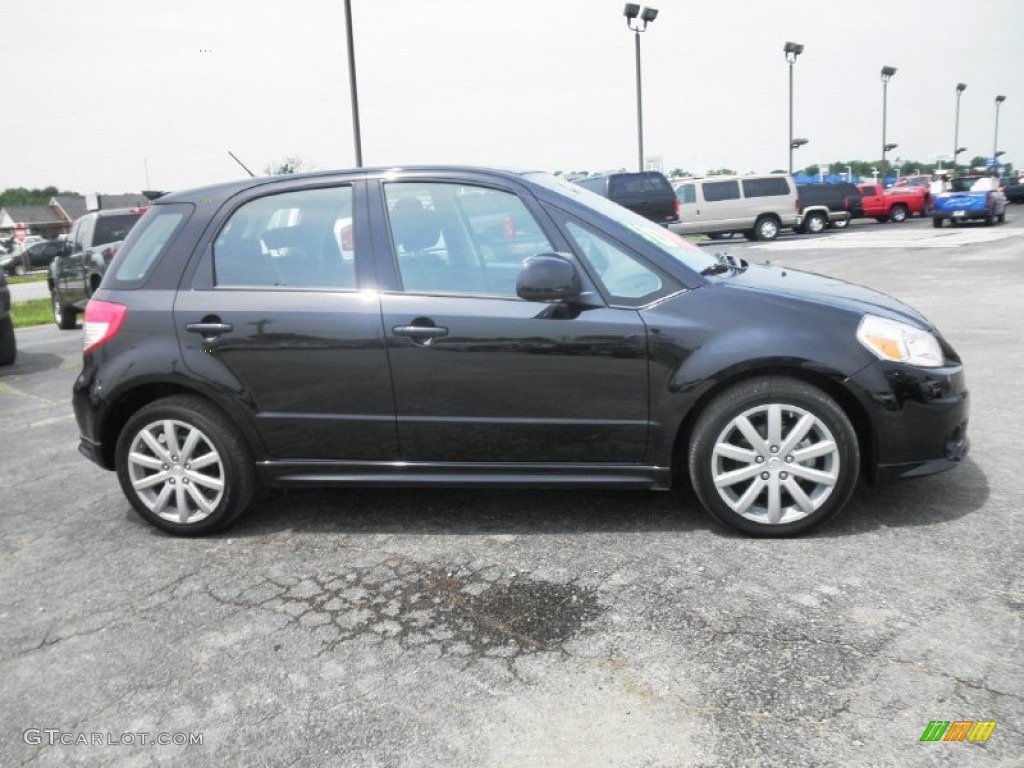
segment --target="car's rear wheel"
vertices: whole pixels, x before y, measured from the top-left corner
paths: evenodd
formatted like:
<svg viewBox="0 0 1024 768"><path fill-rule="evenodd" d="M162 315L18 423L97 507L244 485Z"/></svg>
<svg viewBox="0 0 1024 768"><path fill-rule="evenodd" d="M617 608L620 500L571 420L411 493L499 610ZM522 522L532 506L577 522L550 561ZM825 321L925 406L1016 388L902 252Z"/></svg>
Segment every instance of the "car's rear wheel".
<svg viewBox="0 0 1024 768"><path fill-rule="evenodd" d="M26 269L23 263L17 263L13 269L14 274L18 276L24 276L26 273Z"/></svg>
<svg viewBox="0 0 1024 768"><path fill-rule="evenodd" d="M775 240L778 236L780 227L779 221L774 216L764 215L756 221L753 233L756 240L769 241Z"/></svg>
<svg viewBox="0 0 1024 768"><path fill-rule="evenodd" d="M850 218L844 218L846 219L841 219L831 222L830 225L832 228L839 229L844 229L848 227L850 223Z"/></svg>
<svg viewBox="0 0 1024 768"><path fill-rule="evenodd" d="M689 450L689 471L693 486L704 507L715 517L740 530L760 536L778 537L802 533L822 523L843 510L856 484L859 471L859 448L855 431L845 413L835 401L820 389L795 379L773 376L743 381L719 395L705 410L697 420Z"/></svg>
<svg viewBox="0 0 1024 768"><path fill-rule="evenodd" d="M806 233L818 234L824 231L828 223L826 217L820 213L810 213L804 221L803 228Z"/></svg>
<svg viewBox="0 0 1024 768"><path fill-rule="evenodd" d="M115 461L119 481L125 495L142 518L160 529L181 536L203 535L229 525L249 506L255 490L255 475L249 450L240 432L221 411L204 399L189 395L178 395L158 400L142 408L129 419L118 438Z"/></svg>
<svg viewBox="0 0 1024 768"><path fill-rule="evenodd" d="M61 302L57 296L52 297L53 312L55 323L60 330L69 330L74 329L77 325L77 314L73 307L68 307Z"/></svg>
<svg viewBox="0 0 1024 768"><path fill-rule="evenodd" d="M908 218L908 209L902 205L895 205L890 211L889 217L891 222L898 223L902 223Z"/></svg>
<svg viewBox="0 0 1024 768"><path fill-rule="evenodd" d="M0 366L4 366L11 365L15 362L17 353L15 334L11 317L9 315L0 322Z"/></svg>

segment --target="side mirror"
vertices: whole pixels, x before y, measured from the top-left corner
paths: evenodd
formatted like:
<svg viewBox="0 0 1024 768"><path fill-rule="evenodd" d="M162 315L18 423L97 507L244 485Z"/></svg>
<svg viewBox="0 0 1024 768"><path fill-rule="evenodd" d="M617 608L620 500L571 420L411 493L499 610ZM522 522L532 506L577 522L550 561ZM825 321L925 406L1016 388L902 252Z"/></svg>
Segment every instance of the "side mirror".
<svg viewBox="0 0 1024 768"><path fill-rule="evenodd" d="M526 259L518 274L516 287L518 296L529 301L542 301L546 302L570 300L579 296L582 289L579 275L574 265L564 256L554 253L543 253Z"/></svg>

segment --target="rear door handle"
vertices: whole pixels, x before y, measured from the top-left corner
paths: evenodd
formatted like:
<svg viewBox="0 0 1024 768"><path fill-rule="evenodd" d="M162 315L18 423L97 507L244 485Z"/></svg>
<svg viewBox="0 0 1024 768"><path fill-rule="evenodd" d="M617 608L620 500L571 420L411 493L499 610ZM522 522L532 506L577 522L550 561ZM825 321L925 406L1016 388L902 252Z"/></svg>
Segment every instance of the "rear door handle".
<svg viewBox="0 0 1024 768"><path fill-rule="evenodd" d="M188 332L200 334L207 340L215 338L225 333L233 331L233 325L229 323L215 322L198 322L196 323L188 323L185 327Z"/></svg>
<svg viewBox="0 0 1024 768"><path fill-rule="evenodd" d="M391 329L396 336L408 337L414 339L430 339L442 337L448 335L448 328L435 326L406 325L404 326L395 326Z"/></svg>

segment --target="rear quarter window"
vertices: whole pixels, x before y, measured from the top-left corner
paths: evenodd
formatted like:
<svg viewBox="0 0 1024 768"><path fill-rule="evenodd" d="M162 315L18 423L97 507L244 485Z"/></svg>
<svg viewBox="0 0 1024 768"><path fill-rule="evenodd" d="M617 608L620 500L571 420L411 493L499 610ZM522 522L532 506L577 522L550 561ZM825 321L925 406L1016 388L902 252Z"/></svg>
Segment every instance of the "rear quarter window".
<svg viewBox="0 0 1024 768"><path fill-rule="evenodd" d="M106 215L98 215L95 224L95 231L92 242L95 246L124 240L143 214L142 212L133 213Z"/></svg>
<svg viewBox="0 0 1024 768"><path fill-rule="evenodd" d="M171 204L154 206L131 230L116 257L113 277L120 287L129 288L142 283L193 212L193 206L186 203Z"/></svg>
<svg viewBox="0 0 1024 768"><path fill-rule="evenodd" d="M740 198L738 181L732 180L729 181L707 182L703 183L703 197L706 202L720 201Z"/></svg>

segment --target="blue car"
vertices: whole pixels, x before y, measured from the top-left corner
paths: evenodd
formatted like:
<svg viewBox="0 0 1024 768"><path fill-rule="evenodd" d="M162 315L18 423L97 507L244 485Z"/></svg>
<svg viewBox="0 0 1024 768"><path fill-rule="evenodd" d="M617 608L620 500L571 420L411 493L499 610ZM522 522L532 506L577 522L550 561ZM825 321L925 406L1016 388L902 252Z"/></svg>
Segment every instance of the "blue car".
<svg viewBox="0 0 1024 768"><path fill-rule="evenodd" d="M995 179L985 176L965 176L952 179L950 191L933 196L932 205L932 221L935 228L941 228L947 218L956 225L965 220L983 220L990 226L997 222L1005 223L1006 197L998 187Z"/></svg>

